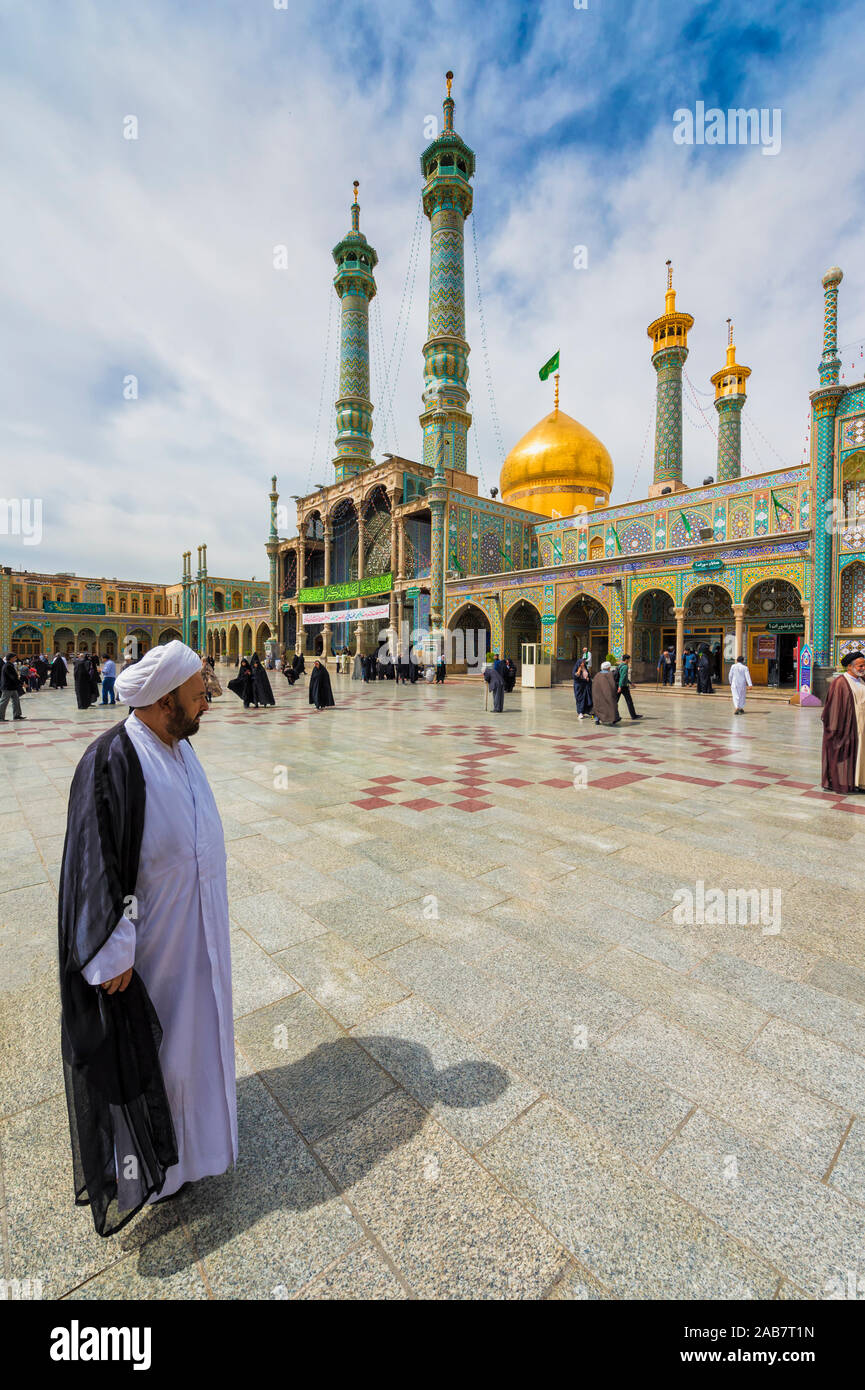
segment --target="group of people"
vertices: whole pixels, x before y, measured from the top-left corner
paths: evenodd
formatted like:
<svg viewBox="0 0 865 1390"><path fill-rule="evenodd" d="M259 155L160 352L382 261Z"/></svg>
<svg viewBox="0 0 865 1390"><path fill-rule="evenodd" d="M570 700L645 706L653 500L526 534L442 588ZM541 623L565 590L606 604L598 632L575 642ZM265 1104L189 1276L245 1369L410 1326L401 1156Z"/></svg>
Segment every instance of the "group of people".
<svg viewBox="0 0 865 1390"><path fill-rule="evenodd" d="M102 687L102 704L115 704L116 664L109 655L102 663L98 654L83 651L68 659L61 653L56 654L51 662L43 655L18 660L11 652L0 661L0 719L5 721L8 704L12 703L14 719L26 719L21 710L20 702L22 694L39 692L47 682L50 689L65 689L71 662L78 709L87 709L98 701L100 683Z"/></svg>
<svg viewBox="0 0 865 1390"><path fill-rule="evenodd" d="M257 653L253 653L251 658L243 657L240 663L237 676L228 682L228 689L242 700L244 708L275 706L276 703L268 675Z"/></svg>
<svg viewBox="0 0 865 1390"><path fill-rule="evenodd" d="M720 645L716 643L712 649L707 642L695 647L689 646L684 649L682 656L682 681L685 686L696 686L696 693L713 693L713 679L720 680ZM674 685L676 673L676 648L670 645L663 649L658 661L658 679L661 685Z"/></svg>
<svg viewBox="0 0 865 1390"><path fill-rule="evenodd" d="M631 692L630 655L626 654L615 664L609 660L603 662L597 675L593 676L591 671L592 659L591 653L586 649L575 664L572 673L573 686L578 719L582 720L588 715L592 715L596 724L611 726L621 722L619 711L619 700L624 698L631 720L637 720L644 717L636 712Z"/></svg>

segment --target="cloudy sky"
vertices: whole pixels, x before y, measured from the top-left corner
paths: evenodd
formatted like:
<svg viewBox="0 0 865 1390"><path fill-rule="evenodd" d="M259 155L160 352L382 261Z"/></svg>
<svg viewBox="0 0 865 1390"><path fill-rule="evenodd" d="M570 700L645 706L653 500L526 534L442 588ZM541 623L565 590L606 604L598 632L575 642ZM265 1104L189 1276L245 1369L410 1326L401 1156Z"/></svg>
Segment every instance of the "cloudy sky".
<svg viewBox="0 0 865 1390"><path fill-rule="evenodd" d="M476 152L475 211L467 224L466 257L473 425L471 459L486 489L497 482L503 453L551 407L551 386L538 383L537 370L557 347L562 355L562 406L601 437L615 460L614 501L644 496L651 477L651 424L655 384L645 326L662 311L666 258L673 258L680 306L695 316L686 373L685 479L694 484L716 471L709 375L723 364L727 315L733 315L740 360L752 367L743 458L749 472L800 461L821 345L822 273L837 262L844 270L838 326L847 381L864 376L865 267L862 246L865 103L857 6L834 0L730 0L723 6L688 0L533 0L80 0L74 5L3 0L0 268L2 494L43 500L42 544L0 533L2 564L170 582L179 577L181 552L206 540L211 573L263 576L271 473L284 500L332 477L336 303L330 250L348 228L352 179L361 180L362 227L380 255L373 315L374 446L418 458L429 224L417 225L426 118L440 117L446 69L455 70L456 127ZM673 111L754 106L781 112L781 148L675 144ZM474 254L476 240L488 355L484 356ZM287 247L287 268L274 269L275 246ZM588 267L574 269L576 246L587 247Z"/></svg>

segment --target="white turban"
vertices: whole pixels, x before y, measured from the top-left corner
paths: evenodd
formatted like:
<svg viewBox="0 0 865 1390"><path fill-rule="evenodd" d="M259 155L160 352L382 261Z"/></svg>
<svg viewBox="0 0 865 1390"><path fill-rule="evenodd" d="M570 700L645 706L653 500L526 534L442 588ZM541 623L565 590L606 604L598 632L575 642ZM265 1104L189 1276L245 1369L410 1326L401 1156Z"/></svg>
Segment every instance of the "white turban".
<svg viewBox="0 0 865 1390"><path fill-rule="evenodd" d="M137 662L124 669L117 678L115 690L120 702L134 708L151 705L183 683L202 668L202 661L196 652L179 640L172 640L166 644L154 646Z"/></svg>
<svg viewBox="0 0 865 1390"><path fill-rule="evenodd" d="M605 670L608 671L612 669L610 662L606 661L601 664L601 670Z"/></svg>

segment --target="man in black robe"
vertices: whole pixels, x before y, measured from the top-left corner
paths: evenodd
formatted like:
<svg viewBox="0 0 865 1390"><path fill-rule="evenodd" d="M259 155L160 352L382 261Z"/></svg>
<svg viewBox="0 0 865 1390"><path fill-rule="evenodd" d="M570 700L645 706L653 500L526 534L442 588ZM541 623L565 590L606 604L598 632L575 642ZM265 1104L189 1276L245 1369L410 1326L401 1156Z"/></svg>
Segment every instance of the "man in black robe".
<svg viewBox="0 0 865 1390"><path fill-rule="evenodd" d="M335 706L329 674L325 666L316 659L310 675L308 701L318 710Z"/></svg>
<svg viewBox="0 0 865 1390"><path fill-rule="evenodd" d="M77 768L70 793L59 902L60 987L62 1010L62 1056L71 1130L75 1204L91 1206L97 1232L105 1237L120 1229L164 1183L167 1169L178 1162L176 1137L159 1061L162 1028L142 981L134 969L123 993L94 987L85 980L81 970L103 948L134 897L144 824L145 784L140 762L121 720L88 746ZM115 1152L123 1152L128 1208L120 1212Z"/></svg>
<svg viewBox="0 0 865 1390"><path fill-rule="evenodd" d="M251 659L250 666L254 688L258 703L264 706L275 705L275 701L267 672L256 652Z"/></svg>
<svg viewBox="0 0 865 1390"><path fill-rule="evenodd" d="M505 683L503 674L492 665L484 671L484 677L493 696L493 712L503 712L503 701L505 690Z"/></svg>

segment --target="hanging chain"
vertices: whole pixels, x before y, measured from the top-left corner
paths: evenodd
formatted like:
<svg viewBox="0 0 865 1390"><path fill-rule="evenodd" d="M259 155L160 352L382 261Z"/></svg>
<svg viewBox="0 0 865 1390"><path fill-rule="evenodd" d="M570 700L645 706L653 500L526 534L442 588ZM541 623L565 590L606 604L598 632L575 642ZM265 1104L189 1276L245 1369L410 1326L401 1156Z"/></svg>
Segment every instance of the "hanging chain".
<svg viewBox="0 0 865 1390"><path fill-rule="evenodd" d="M631 501L638 477L641 471L651 430L655 415L655 396L653 392L648 418L647 424L640 456L627 499L628 504Z"/></svg>
<svg viewBox="0 0 865 1390"><path fill-rule="evenodd" d="M309 494L312 475L316 461L325 386L328 370L334 297L332 287L328 286L328 317L326 343L318 407L313 444L310 457L310 465L306 485L305 494Z"/></svg>
<svg viewBox="0 0 865 1390"><path fill-rule="evenodd" d="M491 415L500 468L504 461L504 445L495 400L487 338L484 309L479 274L479 260L477 243L476 222L474 217L471 222L477 300L482 344L482 349Z"/></svg>

